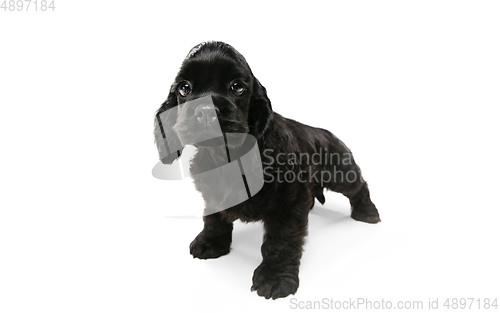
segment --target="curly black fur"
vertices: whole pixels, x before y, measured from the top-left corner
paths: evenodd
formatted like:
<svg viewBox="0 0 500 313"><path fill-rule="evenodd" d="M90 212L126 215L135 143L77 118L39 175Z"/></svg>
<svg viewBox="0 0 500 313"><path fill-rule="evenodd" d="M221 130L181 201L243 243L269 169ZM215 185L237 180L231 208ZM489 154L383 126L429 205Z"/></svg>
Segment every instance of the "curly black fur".
<svg viewBox="0 0 500 313"><path fill-rule="evenodd" d="M203 229L190 245L190 251L193 256L201 259L216 258L229 253L232 238L233 222L238 219L245 222L263 221L265 233L261 250L263 261L254 272L252 289L267 299L285 297L296 292L299 285L298 273L304 239L307 233L308 214L316 199L324 204L324 188L341 193L350 199L353 219L369 223L376 223L380 221L378 212L370 197L367 183L362 178L360 169L352 158L352 154L345 144L327 130L314 128L283 117L273 111L265 89L253 75L244 57L229 45L221 42L207 42L194 47L185 59L166 100L158 110L158 114L187 101L208 95L212 96L223 133L249 133L257 139L266 178L263 188L249 200L223 211L205 216ZM198 151L191 162L191 173L197 173L226 164L217 151L227 147L198 145ZM161 127L162 134L174 141L185 141L189 134L183 134L181 127L173 127L182 122L180 118L165 121L162 126L156 119L156 127ZM316 153L327 153L333 157L318 164L304 164L278 160L291 156L312 155ZM214 181L195 180L196 189L202 193L208 210L214 193L222 192ZM234 80L240 81L246 89L243 95L233 95L228 88ZM335 179L317 182L312 176L315 171L330 172ZM300 180L278 182L278 175L287 171L296 175ZM187 96L179 96L179 84L189 82L193 91ZM165 163L171 163L182 153L175 150L161 160ZM357 173L356 179L346 180L345 175L350 172ZM267 163L272 159L272 164Z"/></svg>

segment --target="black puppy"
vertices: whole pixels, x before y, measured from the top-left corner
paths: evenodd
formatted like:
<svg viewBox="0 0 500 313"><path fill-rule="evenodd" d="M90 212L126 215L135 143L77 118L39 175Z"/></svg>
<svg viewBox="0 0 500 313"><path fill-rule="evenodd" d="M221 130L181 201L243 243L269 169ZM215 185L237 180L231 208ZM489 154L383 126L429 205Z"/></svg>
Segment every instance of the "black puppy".
<svg viewBox="0 0 500 313"><path fill-rule="evenodd" d="M168 139L169 145L181 147L187 144L194 144L199 148L191 161L191 173L197 173L224 165L227 160L219 157L215 151L237 149L220 141L199 143L183 125L190 125L201 130L210 128L213 121L218 119L222 133L247 133L256 138L261 157L265 180L262 189L249 199L226 210L204 216L204 228L190 245L190 251L193 256L201 259L216 258L229 253L232 238L233 222L238 219L244 222L263 221L265 233L261 250L263 261L254 272L252 290L256 290L259 296L276 299L295 293L299 285L299 266L305 237L307 233L308 214L314 205L315 198L323 204L325 200L323 193L324 188L341 193L350 199L351 207L351 217L356 220L375 224L380 221L378 211L370 198L367 184L362 178L360 169L355 163L350 150L336 137L326 130L311 127L283 117L273 111L265 89L254 76L244 57L229 45L221 42L207 42L198 45L191 50L184 61L166 100L157 112L155 123L156 140L163 163L170 164L181 155L182 148L165 153L165 147L161 143L162 137ZM202 194L205 201L206 212L210 212L216 194L224 191L216 182L199 179L195 177L195 186ZM162 120L158 116L171 108L205 96L212 96L214 108L201 104L194 108L179 109L179 114Z"/></svg>

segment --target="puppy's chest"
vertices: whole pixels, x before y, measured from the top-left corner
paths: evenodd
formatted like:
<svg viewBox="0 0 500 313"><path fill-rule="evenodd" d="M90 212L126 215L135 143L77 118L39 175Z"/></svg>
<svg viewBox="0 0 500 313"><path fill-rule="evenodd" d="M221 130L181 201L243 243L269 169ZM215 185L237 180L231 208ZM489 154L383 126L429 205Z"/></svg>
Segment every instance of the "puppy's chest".
<svg viewBox="0 0 500 313"><path fill-rule="evenodd" d="M201 192L205 202L206 208L217 212L227 209L243 202L249 198L248 193L248 187L246 184L245 177L242 173L241 166L238 161L229 162L222 156L215 156L212 154L207 154L202 152L194 157L191 164L191 174L195 184L196 189Z"/></svg>

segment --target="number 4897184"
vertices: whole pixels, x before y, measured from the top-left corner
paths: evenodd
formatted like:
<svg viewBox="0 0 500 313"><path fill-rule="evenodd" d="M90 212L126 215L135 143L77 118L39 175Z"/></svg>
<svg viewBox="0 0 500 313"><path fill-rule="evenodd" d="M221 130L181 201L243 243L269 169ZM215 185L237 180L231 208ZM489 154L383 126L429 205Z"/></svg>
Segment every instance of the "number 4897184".
<svg viewBox="0 0 500 313"><path fill-rule="evenodd" d="M45 0L4 0L0 7L4 11L46 11L50 10L54 11L55 7L54 0L49 1Z"/></svg>

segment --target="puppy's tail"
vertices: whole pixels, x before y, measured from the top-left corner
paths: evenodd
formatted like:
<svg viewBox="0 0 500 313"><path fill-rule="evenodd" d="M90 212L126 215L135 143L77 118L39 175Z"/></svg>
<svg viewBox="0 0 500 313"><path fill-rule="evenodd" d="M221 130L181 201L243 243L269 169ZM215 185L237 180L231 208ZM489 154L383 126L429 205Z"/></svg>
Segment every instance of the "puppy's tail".
<svg viewBox="0 0 500 313"><path fill-rule="evenodd" d="M322 204L326 203L325 202L325 198L322 192L320 195L317 195L315 196L318 201Z"/></svg>
<svg viewBox="0 0 500 313"><path fill-rule="evenodd" d="M325 202L325 198L323 192L323 188L322 188L315 190L314 197L322 204L326 203ZM313 198L312 204L310 208L312 211L312 207L313 209L315 202Z"/></svg>

